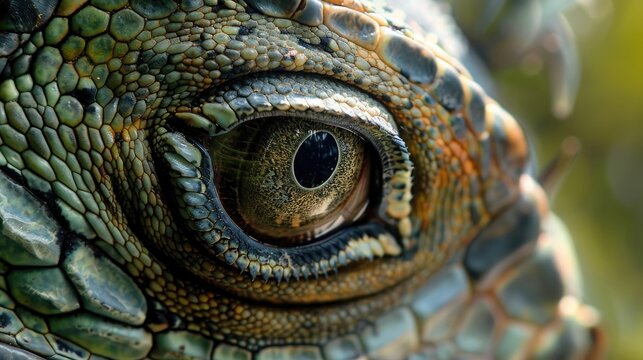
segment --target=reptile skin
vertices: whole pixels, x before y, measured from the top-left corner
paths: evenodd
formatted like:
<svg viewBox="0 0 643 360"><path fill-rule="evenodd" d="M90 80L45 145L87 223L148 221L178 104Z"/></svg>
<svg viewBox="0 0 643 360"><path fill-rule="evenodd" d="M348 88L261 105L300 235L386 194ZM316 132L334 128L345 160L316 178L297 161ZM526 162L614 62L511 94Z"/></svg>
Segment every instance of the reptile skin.
<svg viewBox="0 0 643 360"><path fill-rule="evenodd" d="M454 49L463 42L444 8L426 0L426 13L412 15L414 26L404 24L397 14L366 1L340 0L182 0L98 0L2 1L0 32L0 359L404 359L499 358L579 359L597 356L596 313L581 302L580 279L566 229L548 209L547 196L526 169L531 160L525 136L519 124L478 85ZM307 135L319 131L335 139L337 169L322 186L294 187L301 174L288 167Z"/></svg>

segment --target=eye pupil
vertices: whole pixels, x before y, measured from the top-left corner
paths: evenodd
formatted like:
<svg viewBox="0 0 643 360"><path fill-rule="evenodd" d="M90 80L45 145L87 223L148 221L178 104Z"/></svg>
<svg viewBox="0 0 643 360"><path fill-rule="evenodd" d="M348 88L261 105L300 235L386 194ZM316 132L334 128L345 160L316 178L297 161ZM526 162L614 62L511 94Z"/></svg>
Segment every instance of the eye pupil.
<svg viewBox="0 0 643 360"><path fill-rule="evenodd" d="M293 162L293 170L294 176L299 185L304 188L311 189L321 186L331 178L337 166L339 159L339 148L335 137L330 133L326 131L318 131L309 135L301 144L297 150Z"/></svg>

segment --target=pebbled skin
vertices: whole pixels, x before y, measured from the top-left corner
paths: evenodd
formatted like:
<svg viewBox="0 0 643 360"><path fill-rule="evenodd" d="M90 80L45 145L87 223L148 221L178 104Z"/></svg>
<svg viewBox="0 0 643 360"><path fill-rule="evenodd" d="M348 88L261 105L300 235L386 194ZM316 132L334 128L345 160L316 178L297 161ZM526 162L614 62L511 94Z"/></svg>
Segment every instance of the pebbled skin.
<svg viewBox="0 0 643 360"><path fill-rule="evenodd" d="M3 2L0 61L0 359L288 359L590 358L599 354L595 311L581 303L580 279L567 232L548 207L546 194L526 170L530 160L526 139L518 123L479 87L455 49L465 46L444 9L427 0L426 23L409 28L375 3L351 1L230 1L72 0L35 2ZM291 249L271 246L246 234L224 211L212 174L218 174L210 147L218 136L256 120L277 116L294 117L350 129L368 141L381 162L372 220L359 222L321 241Z"/></svg>

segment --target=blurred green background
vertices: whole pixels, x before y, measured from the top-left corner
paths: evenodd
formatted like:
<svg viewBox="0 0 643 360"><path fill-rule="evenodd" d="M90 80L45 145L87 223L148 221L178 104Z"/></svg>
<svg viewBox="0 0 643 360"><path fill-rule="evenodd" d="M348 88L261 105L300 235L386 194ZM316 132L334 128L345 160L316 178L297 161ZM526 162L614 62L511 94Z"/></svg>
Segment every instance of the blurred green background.
<svg viewBox="0 0 643 360"><path fill-rule="evenodd" d="M582 67L582 78L574 112L567 119L559 120L551 116L550 105L549 78L541 73L529 74L516 68L502 70L494 75L499 85L498 91L502 102L510 111L527 124L542 167L557 154L563 140L569 136L576 136L582 144L581 153L565 181L559 189L553 208L568 226L574 238L585 282L586 300L600 310L606 334L609 359L643 359L643 237L643 115L643 0L615 0L612 4L610 14L595 23L585 22L572 23L580 31L578 42Z"/></svg>

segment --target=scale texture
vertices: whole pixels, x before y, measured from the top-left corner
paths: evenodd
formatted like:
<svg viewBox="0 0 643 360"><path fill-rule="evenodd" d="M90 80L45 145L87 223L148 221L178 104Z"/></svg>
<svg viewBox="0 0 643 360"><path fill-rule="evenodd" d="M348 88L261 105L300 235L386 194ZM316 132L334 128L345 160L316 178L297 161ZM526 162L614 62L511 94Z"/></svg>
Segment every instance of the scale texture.
<svg viewBox="0 0 643 360"><path fill-rule="evenodd" d="M531 159L523 128L482 87L487 75L471 61L465 40L444 5L427 0L407 17L383 4L352 0L59 0L0 1L0 359L489 359L584 359L598 356L597 315L582 302L581 283L569 235L549 208L546 194L528 171ZM335 140L332 168L306 189L289 169L303 139L320 130Z"/></svg>

